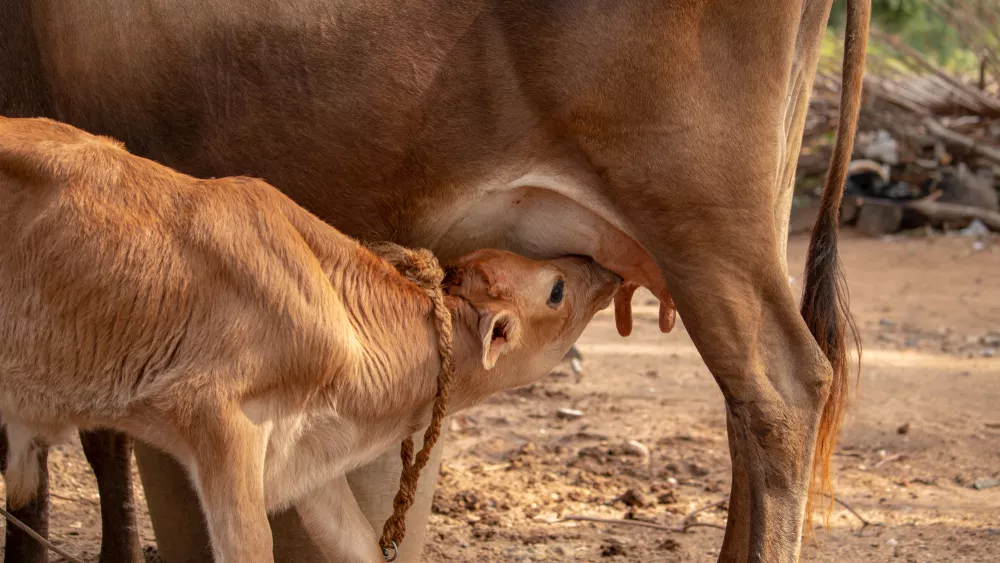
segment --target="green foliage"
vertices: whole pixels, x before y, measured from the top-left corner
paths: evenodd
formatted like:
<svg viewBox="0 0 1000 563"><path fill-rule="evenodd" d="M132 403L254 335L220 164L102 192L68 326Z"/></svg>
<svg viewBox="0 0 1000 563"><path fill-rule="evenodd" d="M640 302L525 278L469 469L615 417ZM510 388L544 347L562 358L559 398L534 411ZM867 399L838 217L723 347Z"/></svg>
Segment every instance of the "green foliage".
<svg viewBox="0 0 1000 563"><path fill-rule="evenodd" d="M960 73L973 71L978 67L977 56L966 48L954 24L932 9L927 0L872 0L872 25L884 31L898 36L907 44L916 49L936 63L949 70ZM844 27L846 4L845 0L834 0L829 25L830 30L840 33ZM956 2L968 9L967 0L938 1L938 5L956 6ZM879 49L878 45L870 44L869 53L877 54Z"/></svg>
<svg viewBox="0 0 1000 563"><path fill-rule="evenodd" d="M911 21L925 16L928 11L925 0L872 0L872 20L887 31L895 33L900 31ZM845 18L846 0L835 0L831 12L830 23L838 27L842 27Z"/></svg>

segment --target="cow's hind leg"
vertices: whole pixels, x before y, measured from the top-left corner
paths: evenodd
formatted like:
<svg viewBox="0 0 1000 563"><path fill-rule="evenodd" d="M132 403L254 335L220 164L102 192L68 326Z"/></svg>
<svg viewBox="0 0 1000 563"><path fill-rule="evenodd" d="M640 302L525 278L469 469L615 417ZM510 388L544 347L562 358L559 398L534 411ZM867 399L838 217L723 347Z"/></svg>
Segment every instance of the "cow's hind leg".
<svg viewBox="0 0 1000 563"><path fill-rule="evenodd" d="M132 439L127 435L105 430L79 433L85 455L96 476L100 500L102 525L102 537L99 563L142 563L144 559L137 524L131 471Z"/></svg>
<svg viewBox="0 0 1000 563"><path fill-rule="evenodd" d="M49 489L47 465L48 448L40 447L35 451L38 457L39 471L37 495L26 505L14 510L7 510L43 537L48 537L49 512ZM15 526L7 523L4 556L5 563L46 563L48 559L48 550ZM5 428L0 428L0 470L6 473L7 451L7 434Z"/></svg>
<svg viewBox="0 0 1000 563"><path fill-rule="evenodd" d="M720 235L717 240L741 241L736 244L695 244L685 250L697 249L697 255L676 255L667 277L684 323L725 396L733 471L733 486L725 541L720 561L797 562L813 459L822 412L830 394L832 368L797 309L777 245L765 236L753 241L748 233L768 233L765 227ZM737 225L746 230L746 223L730 222L706 233L720 234Z"/></svg>

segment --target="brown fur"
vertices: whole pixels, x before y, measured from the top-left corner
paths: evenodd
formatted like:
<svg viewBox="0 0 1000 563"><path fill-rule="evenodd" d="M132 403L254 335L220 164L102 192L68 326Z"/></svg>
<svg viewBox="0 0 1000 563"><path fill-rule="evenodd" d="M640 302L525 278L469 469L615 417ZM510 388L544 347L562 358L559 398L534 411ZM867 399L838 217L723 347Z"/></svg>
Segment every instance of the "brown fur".
<svg viewBox="0 0 1000 563"><path fill-rule="evenodd" d="M5 16L0 23L0 116L16 117L40 115L51 111L48 106L49 94L44 77L41 60L40 47L35 38L33 26L32 2L19 0L11 2L7 1L0 3L0 9Z"/></svg>
<svg viewBox="0 0 1000 563"><path fill-rule="evenodd" d="M266 511L309 500L310 494L343 478L344 471L368 460L426 423L437 387L438 351L430 298L385 260L314 217L263 181L248 178L194 179L128 153L117 143L47 119L0 119L0 218L11 238L0 252L0 407L10 440L6 480L9 503L22 506L32 498L38 485L37 440L54 443L70 429L103 427L128 432L173 454L189 469L197 485L218 561L272 561ZM584 257L538 262L503 251L487 249L457 261L447 300L453 321L455 379L451 407L464 408L499 390L531 382L556 365L596 311L608 305L621 280ZM378 560L373 530L363 520L344 518L337 522L312 522L322 539L331 525L353 541L326 549L330 559ZM509 318L520 327L521 339L510 344L502 321ZM558 279L565 283L565 299L556 304L548 299ZM353 499L341 499L345 514L358 512Z"/></svg>
<svg viewBox="0 0 1000 563"><path fill-rule="evenodd" d="M787 282L786 244L794 171L830 0L779 4L731 0L511 1L332 2L259 0L251 11L230 0L202 0L196 10L177 2L109 0L104 8L44 0L0 0L0 4L30 4L34 43L22 45L24 61L37 49L44 87L31 94L40 110L98 133L111 133L136 151L186 172L206 176L249 174L262 177L350 236L428 247L446 261L481 247L498 247L539 258L571 254L587 255L667 301L666 286L725 398L733 469L730 515L721 561L796 560L809 490L825 480L811 478L813 465L822 476L839 422L843 383L840 339L847 322L833 285L836 228L828 219L838 204L846 151L833 159L809 275L806 308L800 313ZM867 0L851 0L849 74L860 75ZM846 88L838 147L849 148L858 91ZM627 304L621 304L619 327L627 333Z"/></svg>

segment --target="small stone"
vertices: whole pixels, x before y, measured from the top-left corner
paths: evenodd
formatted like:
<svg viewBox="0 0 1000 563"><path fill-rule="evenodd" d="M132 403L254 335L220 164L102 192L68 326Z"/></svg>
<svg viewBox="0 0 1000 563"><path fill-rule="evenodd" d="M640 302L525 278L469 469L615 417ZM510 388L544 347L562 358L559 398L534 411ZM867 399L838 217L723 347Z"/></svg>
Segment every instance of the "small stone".
<svg viewBox="0 0 1000 563"><path fill-rule="evenodd" d="M547 542L547 538L541 534L533 533L521 538L524 545L532 545L543 544Z"/></svg>
<svg viewBox="0 0 1000 563"><path fill-rule="evenodd" d="M601 557L608 557L623 556L627 553L623 545L618 541L612 539L601 546Z"/></svg>
<svg viewBox="0 0 1000 563"><path fill-rule="evenodd" d="M688 465L688 470L692 476L696 477L704 477L710 474L710 470L707 468L699 464L691 461Z"/></svg>
<svg viewBox="0 0 1000 563"><path fill-rule="evenodd" d="M976 218L966 227L960 230L960 232L963 236L972 237L984 236L990 234L990 229L980 220Z"/></svg>
<svg viewBox="0 0 1000 563"><path fill-rule="evenodd" d="M879 321L880 326L889 327L895 327L897 323L894 322L885 318L881 318Z"/></svg>
<svg viewBox="0 0 1000 563"><path fill-rule="evenodd" d="M624 452L627 454L640 457L643 463L649 463L650 459L650 451L648 447L642 443L636 440L630 440L625 443Z"/></svg>
<svg viewBox="0 0 1000 563"><path fill-rule="evenodd" d="M674 490L669 490L659 494L657 498L657 502L662 505L668 505L675 504L677 500L676 494Z"/></svg>
<svg viewBox="0 0 1000 563"><path fill-rule="evenodd" d="M638 489L634 488L630 488L622 495L618 498L627 506L632 507L637 507L641 508L653 505L654 503L650 496Z"/></svg>
<svg viewBox="0 0 1000 563"><path fill-rule="evenodd" d="M556 416L561 419L568 420L576 420L581 418L584 416L584 412L574 409L565 408L561 408L556 411Z"/></svg>
<svg viewBox="0 0 1000 563"><path fill-rule="evenodd" d="M658 549L673 552L680 548L680 544L676 540L668 538L658 544Z"/></svg>
<svg viewBox="0 0 1000 563"><path fill-rule="evenodd" d="M896 428L897 434L901 435L905 435L908 434L910 427L910 423L908 422Z"/></svg>
<svg viewBox="0 0 1000 563"><path fill-rule="evenodd" d="M570 361L571 368L575 375L579 376L583 373L583 369L582 364L580 359L576 357L572 357Z"/></svg>
<svg viewBox="0 0 1000 563"><path fill-rule="evenodd" d="M452 418L449 427L450 431L458 433L475 428L477 425L475 421L464 415L459 415Z"/></svg>
<svg viewBox="0 0 1000 563"><path fill-rule="evenodd" d="M479 509L479 500L477 496L470 491L462 491L454 495L454 501L469 511L473 511Z"/></svg>
<svg viewBox="0 0 1000 563"><path fill-rule="evenodd" d="M894 538L890 538L886 543L889 547L893 547L897 546L899 542Z"/></svg>
<svg viewBox="0 0 1000 563"><path fill-rule="evenodd" d="M973 484L973 488L977 490L984 490L1000 486L1000 480L989 478L981 478L975 480Z"/></svg>
<svg viewBox="0 0 1000 563"><path fill-rule="evenodd" d="M570 348L565 354L564 358L576 358L582 360L583 356L578 347L574 343Z"/></svg>

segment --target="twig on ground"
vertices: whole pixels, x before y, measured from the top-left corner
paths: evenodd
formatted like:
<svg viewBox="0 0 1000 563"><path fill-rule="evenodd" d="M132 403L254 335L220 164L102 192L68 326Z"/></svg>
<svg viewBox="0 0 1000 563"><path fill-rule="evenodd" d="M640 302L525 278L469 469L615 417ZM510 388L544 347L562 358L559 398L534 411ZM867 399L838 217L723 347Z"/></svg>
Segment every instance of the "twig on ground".
<svg viewBox="0 0 1000 563"><path fill-rule="evenodd" d="M673 530L680 533L684 533L691 528L700 527L707 527L721 530L725 531L726 527L721 525L711 523L701 522L689 522L684 524L682 526Z"/></svg>
<svg viewBox="0 0 1000 563"><path fill-rule="evenodd" d="M685 516L678 531L682 532L686 532L689 528L697 526L705 526L718 528L724 530L725 527L713 524L693 522L693 519L698 513L721 506L728 502L729 498L728 496L716 502L694 510Z"/></svg>
<svg viewBox="0 0 1000 563"><path fill-rule="evenodd" d="M579 521L619 525L627 525L644 527L672 532L685 533L688 529L696 527L707 527L724 530L726 528L717 524L691 521L698 513L718 507L728 502L728 497L721 500L694 510L686 515L678 526L669 526L646 521L614 518L605 518L581 515L566 515L549 523L557 523L569 521Z"/></svg>
<svg viewBox="0 0 1000 563"><path fill-rule="evenodd" d="M873 465L871 469L876 469L886 464L902 459L903 454L893 454L895 455L888 456L882 459Z"/></svg>
<svg viewBox="0 0 1000 563"><path fill-rule="evenodd" d="M615 518L604 518L581 515L567 515L555 520L550 521L550 523L557 523L569 521L579 521L619 525L626 525L646 527L666 531L678 531L675 527L639 520L634 520Z"/></svg>
<svg viewBox="0 0 1000 563"><path fill-rule="evenodd" d="M884 525L882 523L872 522L860 515L851 505L839 498L834 497L834 502L842 506L853 515L862 523L862 527L858 530L857 534L860 538L866 527L879 527Z"/></svg>

